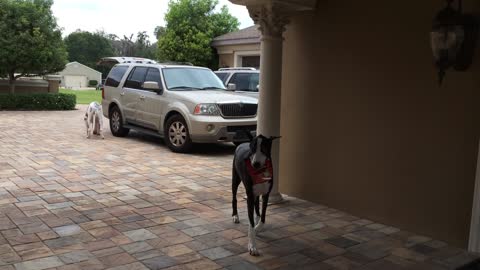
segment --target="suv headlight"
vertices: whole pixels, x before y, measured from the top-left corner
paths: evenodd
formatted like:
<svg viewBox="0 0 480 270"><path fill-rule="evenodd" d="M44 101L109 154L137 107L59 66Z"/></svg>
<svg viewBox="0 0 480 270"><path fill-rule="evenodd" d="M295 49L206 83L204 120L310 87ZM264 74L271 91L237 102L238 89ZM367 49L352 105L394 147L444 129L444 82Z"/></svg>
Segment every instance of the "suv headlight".
<svg viewBox="0 0 480 270"><path fill-rule="evenodd" d="M219 115L220 113L218 106L215 104L200 104L196 106L194 112L195 115Z"/></svg>

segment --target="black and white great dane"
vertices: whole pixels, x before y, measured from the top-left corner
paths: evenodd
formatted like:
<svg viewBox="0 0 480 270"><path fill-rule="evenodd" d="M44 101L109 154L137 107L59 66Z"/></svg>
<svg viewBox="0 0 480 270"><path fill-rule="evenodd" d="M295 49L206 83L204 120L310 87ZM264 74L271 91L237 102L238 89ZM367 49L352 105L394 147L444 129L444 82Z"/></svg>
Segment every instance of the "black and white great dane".
<svg viewBox="0 0 480 270"><path fill-rule="evenodd" d="M254 138L248 133L250 139L250 143L245 143L238 146L235 152L233 164L232 181L232 193L233 197L232 201L233 215L233 223L239 223L239 218L237 208L237 201L236 197L238 188L242 181L246 190L249 224L249 228L248 232L249 240L248 248L250 255L255 256L259 255L256 245L255 237L257 232L261 231L265 223L266 212L270 193L273 186L273 171L271 157L272 144L274 140L281 138L279 137L272 137L268 138L262 135L257 136ZM260 196L262 196L262 211L260 215ZM254 221L254 209L256 213L256 217Z"/></svg>

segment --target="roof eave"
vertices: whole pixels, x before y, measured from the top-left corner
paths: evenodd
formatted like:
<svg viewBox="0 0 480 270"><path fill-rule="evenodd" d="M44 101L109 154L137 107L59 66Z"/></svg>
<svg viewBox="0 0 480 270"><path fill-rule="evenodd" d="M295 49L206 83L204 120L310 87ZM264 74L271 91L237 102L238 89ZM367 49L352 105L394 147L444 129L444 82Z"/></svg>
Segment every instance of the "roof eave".
<svg viewBox="0 0 480 270"><path fill-rule="evenodd" d="M88 69L89 69L95 72L102 74L101 72L96 70L81 63L76 61L74 61L69 63L68 63L64 66L68 66L72 64L77 64L87 68Z"/></svg>
<svg viewBox="0 0 480 270"><path fill-rule="evenodd" d="M211 45L215 47L219 46L238 45L245 45L256 44L260 44L261 42L260 38L251 38L247 39L241 39L223 40L219 40L213 41Z"/></svg>

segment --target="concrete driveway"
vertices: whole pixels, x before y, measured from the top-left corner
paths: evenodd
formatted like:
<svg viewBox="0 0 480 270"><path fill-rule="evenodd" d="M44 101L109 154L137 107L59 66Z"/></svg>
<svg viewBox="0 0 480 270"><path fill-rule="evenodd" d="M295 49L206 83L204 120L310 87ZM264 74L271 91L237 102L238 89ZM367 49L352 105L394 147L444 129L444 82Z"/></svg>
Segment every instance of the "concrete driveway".
<svg viewBox="0 0 480 270"><path fill-rule="evenodd" d="M193 155L172 154L159 139L132 133L128 138L115 138L106 130L106 139L85 139L83 116L85 106L79 110L66 112L0 112L0 270L14 269L202 269L453 269L472 261L475 257L459 249L438 241L367 220L324 206L290 198L284 204L270 206L265 230L259 237L260 257L251 257L246 253L247 237L245 202L240 199L241 225L231 223L231 189L230 185L231 163L234 147L229 145L205 145L197 148ZM242 187L239 196L244 196Z"/></svg>

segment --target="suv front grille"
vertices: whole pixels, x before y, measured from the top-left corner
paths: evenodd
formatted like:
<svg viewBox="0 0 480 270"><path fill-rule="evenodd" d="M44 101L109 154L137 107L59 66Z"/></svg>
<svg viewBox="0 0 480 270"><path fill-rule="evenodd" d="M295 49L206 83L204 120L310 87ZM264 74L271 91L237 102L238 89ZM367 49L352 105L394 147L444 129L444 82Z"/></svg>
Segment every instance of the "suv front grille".
<svg viewBox="0 0 480 270"><path fill-rule="evenodd" d="M219 107L221 111L223 117L227 118L244 117L252 117L256 116L257 112L257 110L258 104L239 103L236 103L232 104L219 104Z"/></svg>

